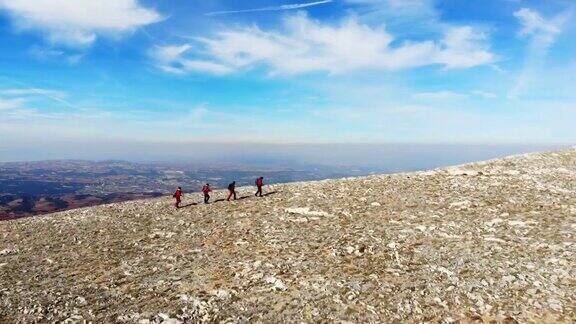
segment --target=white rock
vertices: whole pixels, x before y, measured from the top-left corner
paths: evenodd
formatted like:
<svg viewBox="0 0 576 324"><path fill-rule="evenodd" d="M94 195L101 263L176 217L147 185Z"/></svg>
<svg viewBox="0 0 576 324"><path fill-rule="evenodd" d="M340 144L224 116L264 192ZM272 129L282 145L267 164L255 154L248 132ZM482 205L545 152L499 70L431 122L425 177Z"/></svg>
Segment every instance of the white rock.
<svg viewBox="0 0 576 324"><path fill-rule="evenodd" d="M287 290L287 288L285 284L279 279L272 276L266 276L264 279L265 282L273 285L272 289L277 290Z"/></svg>
<svg viewBox="0 0 576 324"><path fill-rule="evenodd" d="M556 311L562 311L562 304L560 301L553 298L549 298L551 299L548 299L548 304L550 307L551 308Z"/></svg>
<svg viewBox="0 0 576 324"><path fill-rule="evenodd" d="M529 225L534 225L539 224L535 221L525 221L527 222L521 221L508 221L508 225L512 226L521 227L525 227Z"/></svg>
<svg viewBox="0 0 576 324"><path fill-rule="evenodd" d="M487 226L491 227L498 224L502 223L504 221L500 218L495 218L491 220L484 223Z"/></svg>
<svg viewBox="0 0 576 324"><path fill-rule="evenodd" d="M462 201L461 201L450 203L449 208L451 209L462 210L470 208L472 204L469 200L464 200Z"/></svg>
<svg viewBox="0 0 576 324"><path fill-rule="evenodd" d="M515 281L516 278L514 276L510 275L507 275L502 278L505 282L510 283L514 281Z"/></svg>
<svg viewBox="0 0 576 324"><path fill-rule="evenodd" d="M77 304L82 305L86 305L87 303L86 299L84 297L80 296L79 295L76 299Z"/></svg>
<svg viewBox="0 0 576 324"><path fill-rule="evenodd" d="M463 176L461 175L474 176L478 175L481 173L479 171L462 169L456 168L449 168L445 170L448 172L447 173L452 176Z"/></svg>
<svg viewBox="0 0 576 324"><path fill-rule="evenodd" d="M0 256L8 255L9 254L13 254L17 253L18 250L14 248L7 248L0 251Z"/></svg>
<svg viewBox="0 0 576 324"><path fill-rule="evenodd" d="M491 242L506 243L506 241L505 240L493 237L484 237L484 240L487 241Z"/></svg>
<svg viewBox="0 0 576 324"><path fill-rule="evenodd" d="M231 297L231 294L227 291L223 289L220 289L213 291L212 294L219 298L223 300L228 299Z"/></svg>
<svg viewBox="0 0 576 324"><path fill-rule="evenodd" d="M285 211L289 213L296 214L298 214L308 216L334 216L326 212L320 211L312 211L311 212L310 207L302 207L300 208L286 208Z"/></svg>

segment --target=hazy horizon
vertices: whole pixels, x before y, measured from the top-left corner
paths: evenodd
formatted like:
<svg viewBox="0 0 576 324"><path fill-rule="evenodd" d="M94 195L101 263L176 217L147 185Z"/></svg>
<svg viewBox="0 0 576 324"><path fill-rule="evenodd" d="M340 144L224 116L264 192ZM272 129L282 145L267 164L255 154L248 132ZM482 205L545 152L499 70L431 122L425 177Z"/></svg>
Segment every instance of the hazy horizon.
<svg viewBox="0 0 576 324"><path fill-rule="evenodd" d="M37 147L27 150L13 150L0 146L0 162L16 162L58 160L81 160L96 161L117 160L133 162L187 163L201 165L244 165L254 167L309 167L313 166L336 167L357 167L386 172L417 170L496 158L516 154L554 150L571 147L569 145L521 144L496 145L482 144L320 144L271 144L237 143L231 144L199 143L177 144L158 143L121 145L88 143L73 145L68 144L58 149Z"/></svg>

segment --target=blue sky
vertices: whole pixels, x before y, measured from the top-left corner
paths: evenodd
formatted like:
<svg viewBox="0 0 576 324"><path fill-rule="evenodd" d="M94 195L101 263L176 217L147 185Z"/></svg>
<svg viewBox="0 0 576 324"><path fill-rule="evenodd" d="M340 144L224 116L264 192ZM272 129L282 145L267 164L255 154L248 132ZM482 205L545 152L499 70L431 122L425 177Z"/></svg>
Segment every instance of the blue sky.
<svg viewBox="0 0 576 324"><path fill-rule="evenodd" d="M81 143L233 143L237 142L282 143L572 143L576 142L576 4L570 0L491 0L483 1L443 0L223 1L219 0L109 1L75 0L0 0L0 149L9 154L8 146L24 150L34 144L58 149Z"/></svg>

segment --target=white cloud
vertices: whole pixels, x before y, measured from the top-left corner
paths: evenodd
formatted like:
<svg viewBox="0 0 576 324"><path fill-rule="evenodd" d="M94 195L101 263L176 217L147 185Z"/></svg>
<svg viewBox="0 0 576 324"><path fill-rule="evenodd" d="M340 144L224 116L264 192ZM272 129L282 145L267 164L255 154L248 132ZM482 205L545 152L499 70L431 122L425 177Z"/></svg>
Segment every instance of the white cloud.
<svg viewBox="0 0 576 324"><path fill-rule="evenodd" d="M443 48L435 53L430 53L437 56L436 59L439 64L443 64L450 68L467 68L479 65L492 64L495 60L495 56L488 49L484 41L487 36L483 33L478 31L471 27L459 27L449 29L442 42Z"/></svg>
<svg viewBox="0 0 576 324"><path fill-rule="evenodd" d="M491 53L484 34L478 32L471 27L450 27L442 39L419 41L398 41L382 27L373 27L360 23L354 18L349 18L336 25L325 24L311 19L302 13L285 18L282 31L265 31L255 27L225 30L212 37L197 39L197 46L186 45L158 48L155 57L164 70L176 70L182 72L198 71L224 73L252 68L260 65L267 66L272 73L288 75L313 72L344 73L360 70L396 70L413 68L430 65L439 65L449 68L467 68L494 63L495 56ZM195 64L192 68L185 68L188 59ZM207 67L199 66L203 62Z"/></svg>
<svg viewBox="0 0 576 324"><path fill-rule="evenodd" d="M321 1L311 2L306 3L292 4L276 6L239 10L221 11L211 12L204 15L211 16L228 14L241 13L257 12L266 11L275 11L292 10L304 8L314 6L331 3L334 0L325 0Z"/></svg>
<svg viewBox="0 0 576 324"><path fill-rule="evenodd" d="M0 110L6 110L20 108L25 101L25 100L21 98L11 99L4 99L0 98Z"/></svg>
<svg viewBox="0 0 576 324"><path fill-rule="evenodd" d="M129 32L139 27L160 21L161 17L156 11L142 7L137 0L119 0L107 1L85 0L0 0L0 9L8 12L13 19L17 28L23 30L36 30L45 34L51 42L75 46L84 46L92 44L100 34L116 34L124 32Z"/></svg>
<svg viewBox="0 0 576 324"><path fill-rule="evenodd" d="M180 59L184 53L193 48L189 45L182 45L178 46L157 46L155 50L153 51L153 55L157 58L159 62L164 63L168 63L176 61Z"/></svg>

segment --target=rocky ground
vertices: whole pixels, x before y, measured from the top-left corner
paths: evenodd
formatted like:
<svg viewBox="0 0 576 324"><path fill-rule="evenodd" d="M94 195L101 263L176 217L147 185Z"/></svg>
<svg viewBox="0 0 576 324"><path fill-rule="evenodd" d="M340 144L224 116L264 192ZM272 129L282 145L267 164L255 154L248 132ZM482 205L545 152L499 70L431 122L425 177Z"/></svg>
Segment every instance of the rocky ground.
<svg viewBox="0 0 576 324"><path fill-rule="evenodd" d="M175 210L170 197L74 210L48 216L0 222L0 322L68 321L171 323L194 321L258 322L373 321L395 322L416 321L553 321L575 322L576 314L576 150L553 153L533 154L433 171L292 184L269 187L270 196L253 198L252 188L240 189L240 195L247 198L232 203L220 202L209 205L191 205ZM200 201L199 195L185 197L185 205Z"/></svg>

